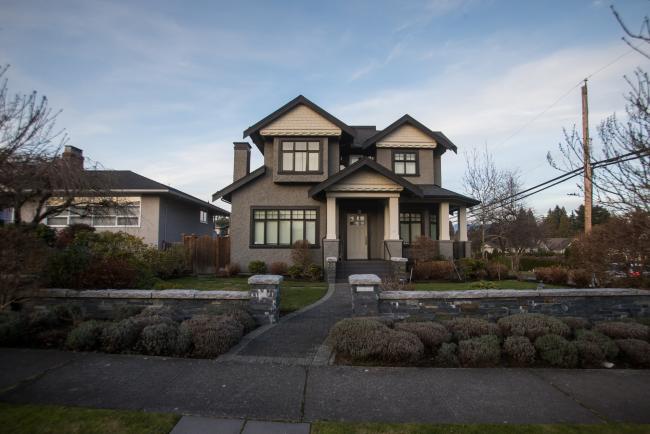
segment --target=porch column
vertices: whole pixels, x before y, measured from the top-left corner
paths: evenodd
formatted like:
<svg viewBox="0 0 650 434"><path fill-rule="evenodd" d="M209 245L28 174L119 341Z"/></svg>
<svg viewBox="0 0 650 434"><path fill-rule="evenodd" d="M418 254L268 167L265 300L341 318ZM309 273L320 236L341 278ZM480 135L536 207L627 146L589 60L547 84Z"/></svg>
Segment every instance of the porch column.
<svg viewBox="0 0 650 434"><path fill-rule="evenodd" d="M337 223L337 213L336 198L327 196L327 214L326 229L327 227L326 239L331 240L336 240L337 238L336 221Z"/></svg>
<svg viewBox="0 0 650 434"><path fill-rule="evenodd" d="M387 198L385 205L384 206L384 240L386 240L390 239L390 219L389 206L389 202Z"/></svg>
<svg viewBox="0 0 650 434"><path fill-rule="evenodd" d="M399 197L389 197L389 230L390 240L399 240Z"/></svg>
<svg viewBox="0 0 650 434"><path fill-rule="evenodd" d="M440 239L442 241L450 241L449 224L449 202L441 202L439 205L439 216L438 216Z"/></svg>
<svg viewBox="0 0 650 434"><path fill-rule="evenodd" d="M468 240L467 231L467 209L464 205L459 208L458 224L459 226L459 241L464 242Z"/></svg>

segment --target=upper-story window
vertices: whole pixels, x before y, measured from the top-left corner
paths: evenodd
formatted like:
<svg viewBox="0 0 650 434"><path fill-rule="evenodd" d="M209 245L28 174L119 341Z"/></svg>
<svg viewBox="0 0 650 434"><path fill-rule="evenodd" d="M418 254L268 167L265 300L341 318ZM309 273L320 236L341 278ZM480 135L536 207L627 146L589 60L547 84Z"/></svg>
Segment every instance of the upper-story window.
<svg viewBox="0 0 650 434"><path fill-rule="evenodd" d="M321 171L321 141L281 141L281 172L304 173L312 173Z"/></svg>
<svg viewBox="0 0 650 434"><path fill-rule="evenodd" d="M394 173L401 175L409 175L418 176L418 156L417 151L393 151L393 169Z"/></svg>

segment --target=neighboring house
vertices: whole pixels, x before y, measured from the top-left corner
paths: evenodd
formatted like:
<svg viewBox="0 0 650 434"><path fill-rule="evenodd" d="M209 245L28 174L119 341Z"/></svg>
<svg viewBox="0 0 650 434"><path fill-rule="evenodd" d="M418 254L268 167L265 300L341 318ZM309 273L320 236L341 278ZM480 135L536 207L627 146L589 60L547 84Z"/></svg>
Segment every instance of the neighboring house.
<svg viewBox="0 0 650 434"><path fill-rule="evenodd" d="M456 146L441 132L433 131L408 115L403 116L385 129L378 131L375 126L355 126L347 125L304 97L299 96L244 131L243 137L249 137L264 157L264 165L250 172L251 146L246 142L234 142L234 183L213 194L213 201L221 199L232 204L230 233L231 241L231 261L245 269L251 260L291 262L291 246L297 240L307 240L312 249L313 262L322 264L328 256L343 260L383 260L406 255L403 248L424 234L436 240L437 253L449 258L470 255L470 247L467 241L467 208L480 202L442 187L442 155L449 150L456 152ZM458 243L450 240L449 219L454 212L458 217Z"/></svg>
<svg viewBox="0 0 650 434"><path fill-rule="evenodd" d="M558 254L564 254L566 250L572 243L574 239L568 238L546 238L540 242L540 249Z"/></svg>
<svg viewBox="0 0 650 434"><path fill-rule="evenodd" d="M75 213L74 209L47 217L44 223L53 228L63 228L73 223L83 223L95 227L97 231L123 232L140 237L148 244L161 247L166 243L182 241L182 234L191 234L215 236L214 216L228 216L229 212L176 189L160 183L128 170L85 170L84 175L91 177L101 177L103 186L117 202L123 204L113 212L104 210L96 215L88 215L84 212ZM62 158L68 158L83 165L83 150L70 146L66 146ZM32 219L36 205L28 204L21 209L21 216L24 222Z"/></svg>

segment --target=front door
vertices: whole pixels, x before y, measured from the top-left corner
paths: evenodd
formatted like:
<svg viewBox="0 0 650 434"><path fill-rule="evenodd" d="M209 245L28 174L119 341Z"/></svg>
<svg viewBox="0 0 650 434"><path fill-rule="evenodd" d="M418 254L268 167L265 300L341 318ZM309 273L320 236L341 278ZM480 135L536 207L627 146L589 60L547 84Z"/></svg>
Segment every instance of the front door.
<svg viewBox="0 0 650 434"><path fill-rule="evenodd" d="M347 259L368 259L368 235L367 214L353 214L351 213L347 215Z"/></svg>

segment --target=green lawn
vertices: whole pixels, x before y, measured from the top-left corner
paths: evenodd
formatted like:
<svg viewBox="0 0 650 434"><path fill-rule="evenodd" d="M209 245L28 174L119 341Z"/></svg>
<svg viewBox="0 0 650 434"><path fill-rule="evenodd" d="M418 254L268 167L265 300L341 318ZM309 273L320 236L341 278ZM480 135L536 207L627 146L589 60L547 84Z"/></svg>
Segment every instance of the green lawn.
<svg viewBox="0 0 650 434"><path fill-rule="evenodd" d="M413 283L414 290L423 291L439 291L462 290L481 289L474 286L475 282L423 282L421 283ZM495 288L492 289L537 289L539 283L533 282L513 280L490 281L490 284L494 284ZM544 288L562 288L562 286L544 284Z"/></svg>
<svg viewBox="0 0 650 434"><path fill-rule="evenodd" d="M132 434L148 433L146 434L169 433L181 417L173 414L150 413L135 411L109 410L43 405L17 405L0 403L0 433L23 434L48 434L52 433L81 434Z"/></svg>
<svg viewBox="0 0 650 434"><path fill-rule="evenodd" d="M286 314L311 304L324 296L327 291L327 283L320 281L302 281L285 279L281 286L281 298L280 302L281 314ZM247 277L240 277L226 278L206 276L190 276L157 282L154 289L186 289L209 290L231 290L244 291L248 290Z"/></svg>
<svg viewBox="0 0 650 434"><path fill-rule="evenodd" d="M535 425L474 424L468 425L401 424L364 423L318 422L312 425L311 434L636 434L649 433L650 425L630 424L617 424L573 425L564 424L550 425L539 424Z"/></svg>

